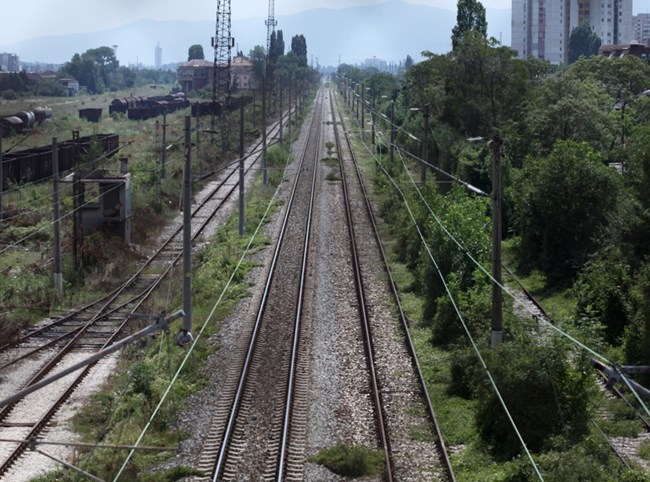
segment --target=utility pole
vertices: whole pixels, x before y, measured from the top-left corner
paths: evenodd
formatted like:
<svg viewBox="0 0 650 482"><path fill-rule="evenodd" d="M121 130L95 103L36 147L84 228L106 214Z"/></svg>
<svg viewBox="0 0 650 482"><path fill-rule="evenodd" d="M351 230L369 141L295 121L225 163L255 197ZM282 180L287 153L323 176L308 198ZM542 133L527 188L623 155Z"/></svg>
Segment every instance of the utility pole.
<svg viewBox="0 0 650 482"><path fill-rule="evenodd" d="M192 332L192 295L191 291L192 281L191 236L192 189L191 166L191 116L185 115L185 156L184 177L183 200L183 309L184 315L182 327L177 337L177 343L182 346L189 344L193 341Z"/></svg>
<svg viewBox="0 0 650 482"><path fill-rule="evenodd" d="M1 126L0 128L0 225L3 221L3 201L4 179L3 156L3 148L2 143L3 131Z"/></svg>
<svg viewBox="0 0 650 482"><path fill-rule="evenodd" d="M395 106L394 99L391 99L390 110L390 163L392 167L394 160L394 147L395 139L394 114L394 110Z"/></svg>
<svg viewBox="0 0 650 482"><path fill-rule="evenodd" d="M63 289L61 262L60 218L59 193L59 166L57 138L53 138L52 143L52 160L53 182L53 216L54 238L54 280L55 292L57 300L62 299Z"/></svg>
<svg viewBox="0 0 650 482"><path fill-rule="evenodd" d="M268 184L267 161L267 146L266 103L266 73L264 72L262 76L262 140L263 144L262 153L262 161L263 183L264 187Z"/></svg>
<svg viewBox="0 0 650 482"><path fill-rule="evenodd" d="M239 235L243 237L244 231L244 196L244 173L244 132L244 99L242 95L240 98L240 140L239 157L240 155L239 164Z"/></svg>
<svg viewBox="0 0 650 482"><path fill-rule="evenodd" d="M279 86L280 116L279 132L280 142L281 148L283 145L283 93L282 84L283 83L279 82L280 86Z"/></svg>
<svg viewBox="0 0 650 482"><path fill-rule="evenodd" d="M499 135L495 135L492 140L493 158L493 170L492 174L493 180L492 207L492 319L491 348L493 348L500 344L503 336L502 317L501 264L501 207L502 203L501 186L501 152L502 140Z"/></svg>
<svg viewBox="0 0 650 482"><path fill-rule="evenodd" d="M365 108L365 87L363 81L361 84L361 136L363 139L363 135L365 128L365 118L364 114Z"/></svg>
<svg viewBox="0 0 650 482"><path fill-rule="evenodd" d="M166 151L167 146L166 143L167 116L167 112L165 108L163 111L163 122L162 129L163 127L162 136L162 147L160 169L160 176L161 180L165 178ZM198 120L198 114L197 117Z"/></svg>
<svg viewBox="0 0 650 482"><path fill-rule="evenodd" d="M371 124L372 142L373 147L376 143L375 117L377 93L373 91L372 101L371 118Z"/></svg>
<svg viewBox="0 0 650 482"><path fill-rule="evenodd" d="M429 124L430 108L428 104L427 104L422 107L422 112L424 120L424 127L422 149L422 158L424 162L421 167L421 182L423 185L426 181L426 177L427 167L426 163L428 162L428 140Z"/></svg>
<svg viewBox="0 0 650 482"><path fill-rule="evenodd" d="M197 106L196 127L196 153L197 165L199 168L200 173L202 173L202 170L200 154L200 117L198 114L198 108Z"/></svg>
<svg viewBox="0 0 650 482"><path fill-rule="evenodd" d="M289 103L288 101L289 106L288 119L289 139L289 143L291 143L292 137L292 94L291 83L290 81L288 87Z"/></svg>

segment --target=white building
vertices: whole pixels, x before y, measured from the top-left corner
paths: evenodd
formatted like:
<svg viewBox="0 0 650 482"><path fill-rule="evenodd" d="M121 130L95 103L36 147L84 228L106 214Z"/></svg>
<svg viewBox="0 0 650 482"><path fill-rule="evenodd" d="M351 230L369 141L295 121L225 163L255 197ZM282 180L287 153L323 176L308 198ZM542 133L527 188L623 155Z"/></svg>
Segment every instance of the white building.
<svg viewBox="0 0 650 482"><path fill-rule="evenodd" d="M156 47L155 48L155 68L159 70L162 66L162 48L160 47L160 43L157 43Z"/></svg>
<svg viewBox="0 0 650 482"><path fill-rule="evenodd" d="M547 60L554 64L566 63L568 58L568 44L571 31L580 24L585 23L599 36L603 44L628 44L635 38L632 26L632 0L512 0L512 48L518 51L520 58L534 57Z"/></svg>
<svg viewBox="0 0 650 482"><path fill-rule="evenodd" d="M634 39L643 44L650 47L650 13L641 13L633 17L633 25Z"/></svg>
<svg viewBox="0 0 650 482"><path fill-rule="evenodd" d="M17 54L7 53L0 53L0 71L9 72L18 72L20 69L20 63L19 58Z"/></svg>

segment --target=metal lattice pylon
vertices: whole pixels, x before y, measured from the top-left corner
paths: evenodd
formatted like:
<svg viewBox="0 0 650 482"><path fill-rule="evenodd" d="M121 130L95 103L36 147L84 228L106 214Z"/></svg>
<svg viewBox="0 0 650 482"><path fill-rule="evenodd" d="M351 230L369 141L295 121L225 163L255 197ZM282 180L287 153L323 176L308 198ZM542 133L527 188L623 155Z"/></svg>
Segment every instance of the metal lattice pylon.
<svg viewBox="0 0 650 482"><path fill-rule="evenodd" d="M277 24L277 22L274 17L274 0L269 0L268 17L265 23L267 27L267 35L266 54L268 58L270 52L271 36Z"/></svg>
<svg viewBox="0 0 650 482"><path fill-rule="evenodd" d="M231 0L218 0L216 19L216 34L212 41L214 52L212 107L212 131L217 130L217 117L219 117L219 131L221 135L222 147L224 151L228 149L230 129L228 118L228 107L230 103L231 75L231 50L234 44L234 40L231 36Z"/></svg>

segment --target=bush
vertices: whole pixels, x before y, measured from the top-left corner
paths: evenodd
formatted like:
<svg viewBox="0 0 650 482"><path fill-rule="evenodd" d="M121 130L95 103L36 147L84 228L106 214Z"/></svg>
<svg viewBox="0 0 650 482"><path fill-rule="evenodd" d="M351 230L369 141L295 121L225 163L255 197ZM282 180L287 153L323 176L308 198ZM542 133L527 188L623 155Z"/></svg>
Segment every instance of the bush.
<svg viewBox="0 0 650 482"><path fill-rule="evenodd" d="M487 354L487 362L497 387L527 447L535 453L547 448L546 444L552 437L561 435L574 442L578 440L587 432L594 387L591 369L574 369L567 361L569 353L567 347L559 340L553 339L543 342L519 339L499 345ZM477 427L482 438L498 456L510 459L521 451L521 444L491 384L485 376L478 391ZM570 363L574 365L580 362L574 358Z"/></svg>
<svg viewBox="0 0 650 482"><path fill-rule="evenodd" d="M313 462L324 466L333 472L340 475L354 477L379 474L383 472L384 460L383 452L359 446L350 446L343 444L339 444L335 447L326 449L310 459Z"/></svg>
<svg viewBox="0 0 650 482"><path fill-rule="evenodd" d="M16 100L18 97L16 92L12 89L7 89L2 92L2 98L5 100Z"/></svg>

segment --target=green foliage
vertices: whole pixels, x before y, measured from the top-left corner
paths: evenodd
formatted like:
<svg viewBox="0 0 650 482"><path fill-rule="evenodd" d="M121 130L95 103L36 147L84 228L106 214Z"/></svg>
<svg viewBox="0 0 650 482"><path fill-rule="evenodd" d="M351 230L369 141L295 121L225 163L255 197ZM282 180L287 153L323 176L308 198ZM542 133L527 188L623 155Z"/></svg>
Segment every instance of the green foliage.
<svg viewBox="0 0 650 482"><path fill-rule="evenodd" d="M195 60L201 60L205 59L205 57L202 45L198 44L192 44L188 49L188 61Z"/></svg>
<svg viewBox="0 0 650 482"><path fill-rule="evenodd" d="M558 340L527 340L523 338L501 344L487 353L487 364L504 401L527 447L534 453L548 448L551 437L561 436L574 443L587 432L594 387L591 373L578 359L569 364L567 347ZM521 444L491 384L484 378L478 389L477 427L482 438L501 457L508 459L521 451ZM578 363L579 368L572 368Z"/></svg>
<svg viewBox="0 0 650 482"><path fill-rule="evenodd" d="M630 291L632 283L631 270L620 252L611 251L607 255L589 262L581 273L574 286L577 303L576 319L580 320L587 319L603 327L607 341L613 344L617 343L622 335L625 327L628 323L629 314L631 306Z"/></svg>
<svg viewBox="0 0 650 482"><path fill-rule="evenodd" d="M467 33L471 31L478 32L483 38L487 38L487 25L485 9L481 3L477 0L458 0L457 7L457 22L452 31L452 48L454 49L462 43Z"/></svg>
<svg viewBox="0 0 650 482"><path fill-rule="evenodd" d="M150 474L141 474L138 479L142 482L174 482L182 480L186 480L186 478L193 476L204 476L203 472L193 468L184 466L177 466Z"/></svg>
<svg viewBox="0 0 650 482"><path fill-rule="evenodd" d="M2 98L5 100L15 100L19 97L18 96L15 90L11 89L7 89L2 91Z"/></svg>
<svg viewBox="0 0 650 482"><path fill-rule="evenodd" d="M58 75L64 76L69 75L79 81L80 85L85 86L89 94L96 94L103 93L106 88L110 86L110 77L119 69L119 63L116 58L114 50L110 47L103 46L98 48L88 50L80 55L77 53L73 55L72 59L63 66Z"/></svg>
<svg viewBox="0 0 650 482"><path fill-rule="evenodd" d="M320 452L309 460L313 462L324 466L335 473L344 476L356 477L381 474L384 467L384 456L382 451L376 450L372 450L362 446L349 446L341 443L334 447L326 449Z"/></svg>
<svg viewBox="0 0 650 482"><path fill-rule="evenodd" d="M521 195L516 199L521 243L521 264L525 269L538 268L548 275L550 282L571 279L580 271L590 256L612 238L609 232L610 221L618 211L618 203L622 195L622 183L619 175L602 164L597 153L585 144L570 142L559 142L548 157L538 160L527 160L515 188Z"/></svg>
<svg viewBox="0 0 650 482"><path fill-rule="evenodd" d="M307 44L304 35L300 34L292 37L291 46L291 50L300 60L301 65L306 66L307 64Z"/></svg>
<svg viewBox="0 0 650 482"><path fill-rule="evenodd" d="M569 63L573 63L578 60L581 56L588 57L595 56L598 52L598 50L602 43L599 36L597 35L587 23L581 23L571 31L569 42Z"/></svg>
<svg viewBox="0 0 650 482"><path fill-rule="evenodd" d="M628 364L650 365L650 264L645 264L636 276L631 290L632 302L631 312L632 312L630 323L627 328L625 334L624 346L625 350L625 359ZM648 377L641 377L639 380L643 383L648 383Z"/></svg>

